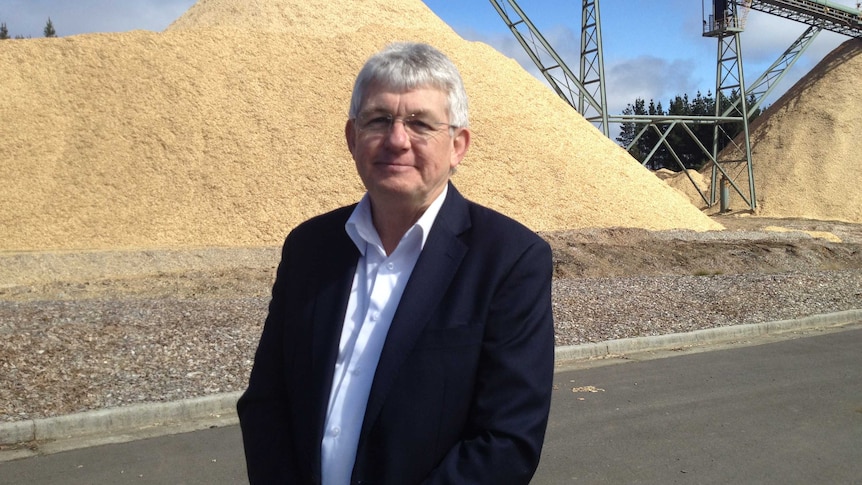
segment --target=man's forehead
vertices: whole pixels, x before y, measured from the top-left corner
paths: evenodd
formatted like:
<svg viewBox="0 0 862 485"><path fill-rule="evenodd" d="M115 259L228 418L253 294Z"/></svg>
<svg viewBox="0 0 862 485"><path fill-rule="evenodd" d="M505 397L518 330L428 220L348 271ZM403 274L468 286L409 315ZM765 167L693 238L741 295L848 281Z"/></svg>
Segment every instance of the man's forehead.
<svg viewBox="0 0 862 485"><path fill-rule="evenodd" d="M434 87L419 87L408 89L397 89L373 86L367 90L362 103L362 111L387 111L397 108L405 108L417 113L424 112L445 112L447 108L447 96L444 91Z"/></svg>

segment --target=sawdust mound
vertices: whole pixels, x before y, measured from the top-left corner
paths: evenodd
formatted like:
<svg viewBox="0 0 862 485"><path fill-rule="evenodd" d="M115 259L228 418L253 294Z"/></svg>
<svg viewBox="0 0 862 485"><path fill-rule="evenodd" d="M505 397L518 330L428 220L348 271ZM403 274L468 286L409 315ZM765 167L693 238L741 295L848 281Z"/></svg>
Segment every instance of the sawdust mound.
<svg viewBox="0 0 862 485"><path fill-rule="evenodd" d="M704 175L697 171L691 169L677 172L664 168L653 172L656 176L691 200L698 201L704 206L706 206L706 201L703 197L709 198L709 181Z"/></svg>
<svg viewBox="0 0 862 485"><path fill-rule="evenodd" d="M395 39L430 42L451 56L462 71L470 98L474 145L453 180L466 196L513 216L537 231L590 227L684 228L702 231L721 228L677 192L653 176L514 62L486 45L464 41L420 2L256 1L202 0L163 33L144 32L82 35L65 38L5 41L0 54L0 71L6 75L0 87L0 154L0 250L26 250L278 245L291 227L312 215L357 200L363 191L342 135L353 77L368 56Z"/></svg>
<svg viewBox="0 0 862 485"><path fill-rule="evenodd" d="M759 215L770 217L794 217L862 223L862 171L860 167L862 116L862 39L854 39L845 42L834 50L763 113L751 126L752 162ZM731 174L744 191L748 186L747 170L742 167ZM730 208L742 208L748 205L732 190Z"/></svg>

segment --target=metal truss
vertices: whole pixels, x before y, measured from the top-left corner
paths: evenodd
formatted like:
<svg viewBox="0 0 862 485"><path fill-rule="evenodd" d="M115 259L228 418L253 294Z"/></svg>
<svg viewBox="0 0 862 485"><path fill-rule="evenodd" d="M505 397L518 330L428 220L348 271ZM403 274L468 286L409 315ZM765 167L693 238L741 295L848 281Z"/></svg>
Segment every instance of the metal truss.
<svg viewBox="0 0 862 485"><path fill-rule="evenodd" d="M685 174L706 205L710 206L714 204L712 198L703 193L688 172L684 164L674 148L666 139L675 128L680 127L698 147L703 155L721 171L725 170L722 166L715 164L715 156L713 151L704 146L691 129L691 125L704 124L716 124L740 121L737 117L723 116L680 116L670 115L660 116L638 115L620 115L611 117L610 122L621 123L634 123L642 127L626 149L628 150L637 144L641 137L651 130L660 137L642 164L646 165L662 146L667 150L679 168L681 172ZM732 179L731 175L724 173L728 178Z"/></svg>
<svg viewBox="0 0 862 485"><path fill-rule="evenodd" d="M598 0L583 0L582 5L581 46L580 57L580 83L594 99L598 99L600 107L606 107L607 103L601 30L601 25ZM606 136L609 136L608 117L607 109L589 110L593 106L585 102L586 95L582 92L579 97L579 112L589 120L599 125Z"/></svg>
<svg viewBox="0 0 862 485"><path fill-rule="evenodd" d="M727 210L727 196L724 189L729 183L743 200L747 202L751 210L756 210L756 195L751 154L748 101L745 86L739 29L721 29L718 35L718 50L716 75L715 114L720 116L727 112L731 118L743 125L741 147L725 130L721 123L715 122L713 141L710 207L718 201L717 191L719 187L719 175L721 175L721 210ZM748 185L747 195L738 185L733 175L737 175L743 171L738 168L744 164L747 173ZM719 152L722 148L719 143L723 136L730 140L728 147L730 156L719 162ZM731 100L738 97L738 103L731 103ZM736 15L736 4L731 7Z"/></svg>
<svg viewBox="0 0 862 485"><path fill-rule="evenodd" d="M762 75L749 86L746 92L746 96L753 99L755 103L748 107L750 113L756 112L761 106L763 102L779 83L786 73L809 47L814 39L823 30L818 26L810 26ZM723 113L725 116L737 108L736 103Z"/></svg>
<svg viewBox="0 0 862 485"><path fill-rule="evenodd" d="M667 139L674 128L680 127L689 135L712 166L712 182L709 196L703 193L689 177L704 202L711 207L718 203L717 189L721 186L722 211L726 210L728 186L733 188L752 210L756 210L756 196L751 156L750 118L822 30L828 30L853 37L862 37L862 11L823 0L711 0L712 8L709 15L704 17L704 36L718 39L716 74L716 110L714 116L662 116L608 115L607 108L599 4L599 0L582 0L580 75L575 76L514 0L501 1L489 0L548 82L558 95L609 137L609 123L634 123L641 127L628 149L651 129L659 136L659 140L642 163L646 165L661 147L665 148L683 172L688 175L680 158ZM750 9L805 23L810 26L747 90L744 81L740 38ZM697 139L690 126L705 123L714 125L713 145L710 150ZM735 140L723 126L729 123L742 123L742 132ZM735 180L744 174L748 180L746 189ZM728 155L719 162L718 155L720 147Z"/></svg>
<svg viewBox="0 0 862 485"><path fill-rule="evenodd" d="M748 2L751 9L793 20L810 25L817 25L824 29L852 37L862 37L862 18L859 11L846 6L823 0L756 0Z"/></svg>
<svg viewBox="0 0 862 485"><path fill-rule="evenodd" d="M604 81L601 30L598 12L598 0L584 0L583 5L581 54L582 58L580 76L575 75L526 15L515 0L501 1L489 0L500 16L555 92L573 108L597 125L607 137L610 133L607 120L606 95Z"/></svg>

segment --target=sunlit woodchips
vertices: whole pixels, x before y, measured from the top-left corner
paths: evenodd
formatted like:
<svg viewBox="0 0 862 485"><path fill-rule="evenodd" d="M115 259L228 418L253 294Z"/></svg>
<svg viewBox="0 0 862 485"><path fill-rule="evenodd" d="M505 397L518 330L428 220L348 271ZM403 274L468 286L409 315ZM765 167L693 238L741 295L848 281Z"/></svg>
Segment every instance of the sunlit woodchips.
<svg viewBox="0 0 862 485"><path fill-rule="evenodd" d="M830 53L751 124L752 164L754 175L758 216L787 218L792 217L862 223L862 93L862 39L848 40ZM735 182L747 194L749 181L746 164L723 163ZM686 192L697 206L705 206L689 180L682 175L677 175L668 182ZM730 210L748 209L748 204L730 189ZM707 194L711 176L709 170L693 175ZM733 150L728 149L719 156L720 160L735 159Z"/></svg>
<svg viewBox="0 0 862 485"><path fill-rule="evenodd" d="M0 180L0 250L23 250L277 245L295 224L315 214L357 200L363 191L342 137L352 79L366 58L389 42L408 39L432 43L448 54L461 69L470 96L474 145L453 180L467 196L517 218L536 230L623 226L653 229L683 228L701 231L720 228L685 198L646 170L521 67L485 44L465 41L418 0L400 2L295 0L270 1L202 0L163 33L143 31L4 41L0 50Z"/></svg>

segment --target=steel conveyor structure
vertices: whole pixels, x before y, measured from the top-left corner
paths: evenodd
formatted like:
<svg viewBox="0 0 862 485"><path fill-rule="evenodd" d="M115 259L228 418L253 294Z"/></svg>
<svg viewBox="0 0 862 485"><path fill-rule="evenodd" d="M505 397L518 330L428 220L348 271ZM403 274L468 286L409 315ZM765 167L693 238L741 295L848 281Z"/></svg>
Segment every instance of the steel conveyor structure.
<svg viewBox="0 0 862 485"><path fill-rule="evenodd" d="M658 141L642 162L645 166L662 145L686 174L684 165L666 138L678 126L692 138L712 167L712 189L709 196L700 191L689 176L706 205L712 207L720 201L722 211L726 210L727 188L732 187L753 211L757 208L748 120L822 29L853 37L862 37L862 11L824 0L703 0L703 36L716 38L718 42L716 73L716 110L714 116L688 116L608 115L607 110L599 0L582 0L580 77L576 76L565 64L514 0L489 0L554 90L575 109L609 136L609 123L633 123L641 127L629 149L650 129L658 135ZM810 25L808 29L749 87L745 87L740 38L750 9ZM699 124L714 124L713 146L709 148L701 144L690 127ZM722 127L728 123L743 123L742 143L735 142ZM736 150L737 156L718 162L721 137ZM737 183L735 173L747 172L747 191ZM720 184L722 190L720 196L716 192Z"/></svg>
<svg viewBox="0 0 862 485"><path fill-rule="evenodd" d="M862 37L862 18L859 10L833 2L821 0L759 0L741 3L750 4L751 9L763 12L796 21L805 24L818 26L824 30L831 31L851 37Z"/></svg>
<svg viewBox="0 0 862 485"><path fill-rule="evenodd" d="M610 135L608 120L600 19L598 0L583 0L579 76L575 75L514 0L503 1L489 0L500 16L555 92L573 108L596 125L606 136Z"/></svg>

